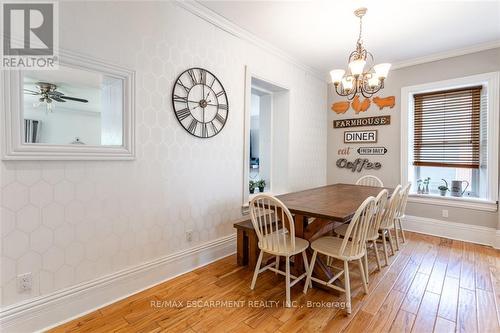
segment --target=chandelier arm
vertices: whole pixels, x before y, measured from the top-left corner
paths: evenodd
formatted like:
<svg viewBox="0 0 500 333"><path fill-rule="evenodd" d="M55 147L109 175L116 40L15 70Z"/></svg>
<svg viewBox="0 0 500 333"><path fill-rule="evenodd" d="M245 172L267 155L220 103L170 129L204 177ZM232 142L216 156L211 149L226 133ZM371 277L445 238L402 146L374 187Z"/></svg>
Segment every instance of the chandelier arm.
<svg viewBox="0 0 500 333"><path fill-rule="evenodd" d="M341 91L340 92L337 88L337 86L335 86L335 90L338 95L343 96L344 96L344 97L349 95L349 93L345 92L341 87Z"/></svg>

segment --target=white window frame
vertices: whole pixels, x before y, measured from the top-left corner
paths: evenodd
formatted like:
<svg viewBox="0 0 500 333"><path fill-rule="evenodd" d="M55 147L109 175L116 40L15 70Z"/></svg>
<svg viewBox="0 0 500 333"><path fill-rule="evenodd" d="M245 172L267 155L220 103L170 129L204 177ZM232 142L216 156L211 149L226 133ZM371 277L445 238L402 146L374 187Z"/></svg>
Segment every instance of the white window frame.
<svg viewBox="0 0 500 333"><path fill-rule="evenodd" d="M401 90L401 184L408 184L413 171L408 167L413 161L412 147L413 143L413 117L414 111L413 96L418 93L422 93L464 87L473 86L481 84L487 87L488 105L487 115L488 119L488 126L487 130L488 142L488 158L487 181L488 185L487 198L456 197L443 197L435 195L422 195L411 193L409 197L409 202L474 209L488 211L497 211L498 207L498 165L499 129L500 125L499 120L499 106L500 72L492 72L459 78L404 87Z"/></svg>

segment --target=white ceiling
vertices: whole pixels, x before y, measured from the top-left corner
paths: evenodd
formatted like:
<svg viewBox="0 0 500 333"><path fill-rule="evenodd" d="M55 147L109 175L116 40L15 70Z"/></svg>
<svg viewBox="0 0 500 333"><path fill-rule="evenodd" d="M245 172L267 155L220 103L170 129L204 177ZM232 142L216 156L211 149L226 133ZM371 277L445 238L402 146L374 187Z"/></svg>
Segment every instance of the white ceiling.
<svg viewBox="0 0 500 333"><path fill-rule="evenodd" d="M202 1L203 5L237 25L289 54L305 64L322 72L326 72L334 68L345 68L349 53L354 49L358 33L359 21L353 14L354 9L364 6L369 9L363 20L364 39L366 48L372 52L377 63L384 62L399 63L434 54L466 48L500 40L500 1L373 1L343 0L279 1L241 1Z"/></svg>

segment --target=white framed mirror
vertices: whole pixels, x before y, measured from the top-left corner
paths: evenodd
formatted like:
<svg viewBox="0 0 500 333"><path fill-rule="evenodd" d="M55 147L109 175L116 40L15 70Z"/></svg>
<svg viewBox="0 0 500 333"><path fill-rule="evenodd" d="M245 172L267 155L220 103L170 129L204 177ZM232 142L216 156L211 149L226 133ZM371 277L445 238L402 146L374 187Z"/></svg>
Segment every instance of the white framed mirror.
<svg viewBox="0 0 500 333"><path fill-rule="evenodd" d="M93 160L134 159L134 99L135 71L90 58L65 52L60 52L59 69L45 70L2 71L1 75L2 125L3 132L2 155L3 160Z"/></svg>

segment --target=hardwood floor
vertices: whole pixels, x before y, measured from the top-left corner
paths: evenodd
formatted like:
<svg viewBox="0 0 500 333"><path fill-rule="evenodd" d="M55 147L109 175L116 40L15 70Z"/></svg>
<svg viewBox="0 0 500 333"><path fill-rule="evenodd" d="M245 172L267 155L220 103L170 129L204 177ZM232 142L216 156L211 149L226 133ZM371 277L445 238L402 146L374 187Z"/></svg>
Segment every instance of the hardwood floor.
<svg viewBox="0 0 500 333"><path fill-rule="evenodd" d="M283 308L282 303L285 297L284 277L267 272L260 275L254 292L249 288L254 268L237 267L235 255L228 257L137 294L55 328L51 332L394 332L500 332L499 320L500 310L500 251L489 247L408 232L406 242L396 256L391 256L389 265L377 273L374 256L370 258L370 268L369 295L364 294L359 276L352 274L352 313L349 317L344 310L320 302L343 302L343 297L316 288L310 289L306 295L302 293L303 284L299 283L292 288L292 300L297 302L294 308ZM357 273L357 267L353 266L353 271Z"/></svg>

